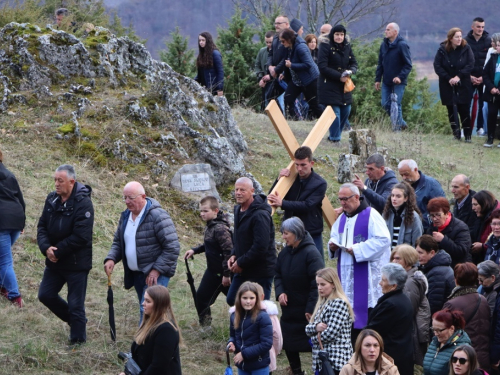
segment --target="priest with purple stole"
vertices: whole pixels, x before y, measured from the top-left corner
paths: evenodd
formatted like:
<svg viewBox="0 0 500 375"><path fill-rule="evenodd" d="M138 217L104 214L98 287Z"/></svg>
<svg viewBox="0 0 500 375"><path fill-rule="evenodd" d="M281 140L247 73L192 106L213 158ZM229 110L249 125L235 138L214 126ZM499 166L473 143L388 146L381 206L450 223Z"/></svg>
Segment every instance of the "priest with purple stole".
<svg viewBox="0 0 500 375"><path fill-rule="evenodd" d="M342 206L343 212L338 218L332 227L329 245L329 259L337 258L337 270L344 290L354 310L355 320L351 336L353 346L359 333L367 324L369 310L376 306L378 299L383 295L379 282L381 278L381 267L390 262L390 234L383 218L376 210L371 208L360 195L359 189L353 183L346 183L341 186L338 195L338 199Z"/></svg>

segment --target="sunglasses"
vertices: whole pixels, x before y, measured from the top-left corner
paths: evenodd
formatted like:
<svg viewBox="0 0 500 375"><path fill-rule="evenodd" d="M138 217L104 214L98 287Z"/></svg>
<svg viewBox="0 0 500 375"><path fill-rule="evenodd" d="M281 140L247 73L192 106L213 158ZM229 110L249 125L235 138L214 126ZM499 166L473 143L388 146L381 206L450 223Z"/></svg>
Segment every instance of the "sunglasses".
<svg viewBox="0 0 500 375"><path fill-rule="evenodd" d="M454 356L451 358L451 362L454 364L458 362L457 361L462 365L464 365L468 360L465 358L459 358Z"/></svg>

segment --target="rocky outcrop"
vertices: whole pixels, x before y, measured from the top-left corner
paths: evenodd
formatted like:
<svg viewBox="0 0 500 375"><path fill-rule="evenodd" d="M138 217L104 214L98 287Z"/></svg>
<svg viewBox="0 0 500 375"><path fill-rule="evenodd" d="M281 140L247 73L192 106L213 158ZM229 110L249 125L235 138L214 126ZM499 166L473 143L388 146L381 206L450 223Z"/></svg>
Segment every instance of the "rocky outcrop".
<svg viewBox="0 0 500 375"><path fill-rule="evenodd" d="M104 154L131 163L147 163L152 173L166 173L171 162L168 158L134 141L137 136L153 129L159 134L158 141L151 143L151 147L171 150L172 154L182 158L210 164L217 184L229 183L239 176L246 174L243 158L247 145L231 113L230 107L224 97L214 97L196 82L173 71L167 64L154 60L144 46L127 38L118 38L107 30L99 27L80 39L63 31L55 29L48 25L44 28L29 24L10 23L0 30L0 76L3 86L3 95L0 105L0 111L5 112L12 106L29 104L29 97L49 101L62 115L65 106L73 106L68 115L69 132L65 130L63 140L73 137L85 137L86 116L98 116L104 129L107 121L117 121L122 112L126 117L125 123L132 124L136 130L131 136L128 131L117 131L115 140L110 132L101 135L111 139L100 143ZM99 85L123 92L122 88L139 87L146 92L132 97L125 91L120 103L109 104L104 96L98 96Z"/></svg>

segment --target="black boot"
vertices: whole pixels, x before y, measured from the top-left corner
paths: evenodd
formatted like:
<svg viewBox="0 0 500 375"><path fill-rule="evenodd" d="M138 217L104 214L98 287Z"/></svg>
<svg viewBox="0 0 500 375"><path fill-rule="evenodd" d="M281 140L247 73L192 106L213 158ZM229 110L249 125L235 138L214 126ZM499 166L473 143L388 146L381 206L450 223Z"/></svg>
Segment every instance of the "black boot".
<svg viewBox="0 0 500 375"><path fill-rule="evenodd" d="M467 143L471 143L472 141L471 142L472 129L469 127L465 127L463 128L464 132L465 142Z"/></svg>

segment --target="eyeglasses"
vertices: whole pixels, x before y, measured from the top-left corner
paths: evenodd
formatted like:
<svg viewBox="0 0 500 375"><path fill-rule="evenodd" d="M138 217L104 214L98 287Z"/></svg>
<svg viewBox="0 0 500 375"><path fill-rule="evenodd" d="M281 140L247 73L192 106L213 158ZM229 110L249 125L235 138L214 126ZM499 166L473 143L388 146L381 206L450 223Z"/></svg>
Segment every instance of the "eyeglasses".
<svg viewBox="0 0 500 375"><path fill-rule="evenodd" d="M286 22L275 22L274 25L278 25L288 23Z"/></svg>
<svg viewBox="0 0 500 375"><path fill-rule="evenodd" d="M493 227L495 226L496 227L500 226L500 222L491 222L490 226Z"/></svg>
<svg viewBox="0 0 500 375"><path fill-rule="evenodd" d="M491 276L489 277L478 277L479 284L480 282L481 284L485 282L484 281L490 278Z"/></svg>
<svg viewBox="0 0 500 375"><path fill-rule="evenodd" d="M447 328L440 329L432 327L431 326L431 330L435 333L440 333L447 329Z"/></svg>
<svg viewBox="0 0 500 375"><path fill-rule="evenodd" d="M442 213L433 213L435 214L431 214L427 215L432 219L433 218L438 218L442 216Z"/></svg>
<svg viewBox="0 0 500 375"><path fill-rule="evenodd" d="M139 194L133 197L131 196L124 196L122 197L123 201L126 201L127 199L130 200L134 200L139 196L142 194Z"/></svg>
<svg viewBox="0 0 500 375"><path fill-rule="evenodd" d="M348 197L341 197L337 198L339 202L345 202L356 195L357 194L354 194Z"/></svg>
<svg viewBox="0 0 500 375"><path fill-rule="evenodd" d="M459 358L454 356L451 358L451 362L454 364L458 362L457 361L462 365L464 365L468 360L465 358Z"/></svg>

